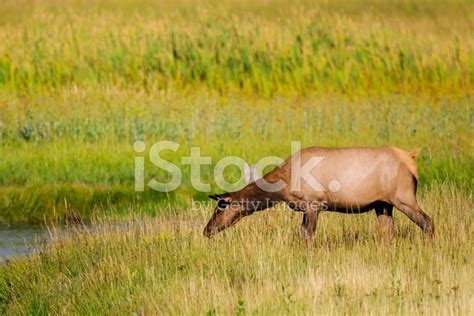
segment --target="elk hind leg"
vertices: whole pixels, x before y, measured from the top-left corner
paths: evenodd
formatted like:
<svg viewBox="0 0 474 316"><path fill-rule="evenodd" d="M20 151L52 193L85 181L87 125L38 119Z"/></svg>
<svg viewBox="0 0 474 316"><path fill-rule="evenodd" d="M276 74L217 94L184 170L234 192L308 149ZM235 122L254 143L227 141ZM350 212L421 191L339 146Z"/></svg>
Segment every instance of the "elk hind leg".
<svg viewBox="0 0 474 316"><path fill-rule="evenodd" d="M411 177L409 182L404 185L400 186L402 188L397 191L394 201L392 201L393 205L403 213L412 221L422 229L424 233L430 237L434 237L434 231L435 233L434 225L432 220L421 208L418 204L416 198L416 179L413 177Z"/></svg>

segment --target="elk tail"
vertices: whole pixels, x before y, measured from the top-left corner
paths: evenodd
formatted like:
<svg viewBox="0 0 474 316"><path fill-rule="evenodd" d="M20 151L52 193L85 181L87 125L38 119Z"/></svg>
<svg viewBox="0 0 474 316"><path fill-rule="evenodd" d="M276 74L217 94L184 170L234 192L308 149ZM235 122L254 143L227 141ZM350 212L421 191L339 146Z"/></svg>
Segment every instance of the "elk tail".
<svg viewBox="0 0 474 316"><path fill-rule="evenodd" d="M419 154L421 150L417 148L416 148L406 154L412 159L407 159L405 162L408 168L414 177L416 182L419 178L418 170L416 164L416 163L414 160Z"/></svg>

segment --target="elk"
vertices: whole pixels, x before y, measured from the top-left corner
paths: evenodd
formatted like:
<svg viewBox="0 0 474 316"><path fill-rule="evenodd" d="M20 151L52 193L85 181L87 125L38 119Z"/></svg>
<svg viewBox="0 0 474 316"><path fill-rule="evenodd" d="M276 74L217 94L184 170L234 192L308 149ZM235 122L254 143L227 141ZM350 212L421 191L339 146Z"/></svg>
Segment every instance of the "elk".
<svg viewBox="0 0 474 316"><path fill-rule="evenodd" d="M380 147L358 147L336 148L313 147L301 149L269 173L238 191L208 196L218 202L214 212L203 232L204 236L209 237L233 225L244 217L274 206L279 203L286 203L291 210L303 212L303 219L300 231L302 238L307 241L311 240L315 232L320 211L334 211L349 214L364 213L374 209L377 217L379 229L383 238L391 240L395 232L392 214L394 206L422 229L430 237L434 237L434 227L432 219L421 209L416 200L418 173L414 158L420 153L417 149L408 152L395 147L384 146Z"/></svg>

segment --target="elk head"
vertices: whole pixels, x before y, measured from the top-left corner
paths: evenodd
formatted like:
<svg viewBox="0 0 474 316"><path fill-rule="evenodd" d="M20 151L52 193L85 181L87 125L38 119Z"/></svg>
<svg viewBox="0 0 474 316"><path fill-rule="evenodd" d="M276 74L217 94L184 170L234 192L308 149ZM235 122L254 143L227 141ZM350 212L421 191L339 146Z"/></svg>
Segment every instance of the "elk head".
<svg viewBox="0 0 474 316"><path fill-rule="evenodd" d="M228 193L223 194L215 195L210 195L209 197L217 201L217 205L214 210L214 212L205 228L203 232L204 236L211 237L217 233L233 225L242 218L254 212L249 208L241 201L237 200L233 200L232 196Z"/></svg>

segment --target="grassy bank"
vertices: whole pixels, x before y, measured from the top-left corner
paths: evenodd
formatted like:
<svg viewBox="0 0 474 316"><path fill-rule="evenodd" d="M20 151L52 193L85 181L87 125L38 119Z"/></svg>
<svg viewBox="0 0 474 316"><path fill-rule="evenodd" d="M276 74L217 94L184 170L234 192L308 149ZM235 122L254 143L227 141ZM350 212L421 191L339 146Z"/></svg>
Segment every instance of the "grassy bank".
<svg viewBox="0 0 474 316"><path fill-rule="evenodd" d="M275 155L286 159L291 153L291 141L298 140L304 146L366 146L392 144L405 149L422 148L422 153L417 159L421 175L420 188L437 183L451 183L462 189L472 189L473 172L472 167L471 137L473 108L471 97L414 97L402 96L361 98L311 96L297 98L223 97L206 93L194 96L156 91L145 94L128 91L92 89L49 94L31 94L27 101L8 95L4 96L0 175L0 221L24 221L61 220L71 212L86 218L111 208L122 209L121 213L132 213L139 207L153 214L163 205L171 202L183 210L189 208L190 198L203 199L208 195L196 191L191 185L190 167L181 164L180 157L189 155L191 146L200 146L202 155L212 157L212 165L202 167L202 179L218 192L213 177L213 169L218 160L228 155L239 156L251 164L268 155ZM146 157L145 184L153 178L165 180L168 174L151 163L148 151L154 143L163 140L171 140L181 144L177 152L167 151L164 158L182 167L183 177L182 186L169 194L157 192L148 187L143 193L134 191L134 158L140 156ZM225 169L228 181L240 179L240 171L236 166ZM142 139L147 145L145 153L135 153L132 143ZM158 203L156 208L149 207L149 203Z"/></svg>
<svg viewBox="0 0 474 316"><path fill-rule="evenodd" d="M274 210L251 216L211 241L201 236L207 212L165 216L135 220L126 225L117 225L99 221L96 227L69 233L69 238L54 241L39 253L5 266L0 277L0 311L10 314L48 313L71 314L109 313L182 314L304 313L425 314L467 314L474 308L472 299L473 221L473 202L471 194L451 186L435 186L420 196L420 204L433 218L438 232L434 241L424 239L420 230L401 213L396 212L397 239L392 245L379 244L375 215L371 213L360 215L323 214L319 223L316 239L308 249L299 242L297 233L302 214Z"/></svg>

